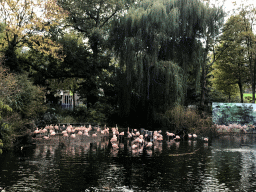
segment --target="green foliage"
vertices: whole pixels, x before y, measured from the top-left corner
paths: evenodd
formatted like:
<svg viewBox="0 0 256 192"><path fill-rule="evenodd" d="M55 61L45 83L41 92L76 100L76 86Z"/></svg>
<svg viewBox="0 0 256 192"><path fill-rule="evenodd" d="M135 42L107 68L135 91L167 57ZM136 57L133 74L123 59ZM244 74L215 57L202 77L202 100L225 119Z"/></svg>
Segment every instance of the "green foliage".
<svg viewBox="0 0 256 192"><path fill-rule="evenodd" d="M89 108L86 115L87 115L87 122L90 122L102 124L106 124L107 118L106 120L106 116L105 114L107 113L104 113L104 104L99 103L101 102L96 102L92 108Z"/></svg>
<svg viewBox="0 0 256 192"><path fill-rule="evenodd" d="M43 89L39 87L34 85L28 78L26 74L13 74L6 68L0 65L0 96L1 100L0 105L0 124L1 128L0 132L1 134L0 138L3 142L5 147L10 147L12 144L14 135L21 134L25 132L29 125L33 125L36 117L45 111L45 106L43 105L44 99L44 94Z"/></svg>
<svg viewBox="0 0 256 192"><path fill-rule="evenodd" d="M7 148L11 147L13 139L13 129L11 125L7 123L6 123L2 121L4 120L0 119L1 120L0 125L0 140L2 140L2 146L3 148Z"/></svg>
<svg viewBox="0 0 256 192"><path fill-rule="evenodd" d="M11 125L7 122L6 118L7 114L9 114L14 110L6 103L11 96L16 93L15 88L15 80L13 74L10 74L7 69L2 66L0 62L0 64L0 111L0 147L9 147L12 140L12 135L11 137L12 131L12 129ZM0 149L0 153L2 150L3 149Z"/></svg>
<svg viewBox="0 0 256 192"><path fill-rule="evenodd" d="M44 100L44 93L43 89L38 86L33 85L33 84L28 78L26 74L22 74L17 76L17 85L19 90L18 93L13 96L11 100L10 105L14 110L20 114L23 119L26 119L30 121L37 117L37 115L39 115L45 112L46 108L43 104Z"/></svg>
<svg viewBox="0 0 256 192"><path fill-rule="evenodd" d="M5 121L2 116L3 115L12 111L12 108L5 104L0 100L0 147L2 148L4 145L5 149L7 146L8 148L10 144L12 139L11 134L12 134L12 130L11 126L7 123ZM0 148L0 154L2 151L2 149L1 150Z"/></svg>

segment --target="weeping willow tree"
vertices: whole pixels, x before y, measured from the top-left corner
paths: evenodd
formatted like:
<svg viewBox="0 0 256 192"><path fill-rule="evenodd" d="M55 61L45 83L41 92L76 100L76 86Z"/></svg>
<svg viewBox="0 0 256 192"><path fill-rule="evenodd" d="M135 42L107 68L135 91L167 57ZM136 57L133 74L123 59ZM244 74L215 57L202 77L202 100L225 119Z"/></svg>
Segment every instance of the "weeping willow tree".
<svg viewBox="0 0 256 192"><path fill-rule="evenodd" d="M209 41L209 37L214 37L217 33L222 22L223 13L217 8L212 8L208 5L198 0L145 0L136 4L122 17L114 22L111 34L111 42L118 57L120 62L120 71L118 75L120 116L131 122L138 118L142 125L150 126L157 121L157 114L165 112L168 108L174 104L185 104L188 83L192 84L199 91L202 68L204 65L206 52L208 52ZM202 39L205 39L207 46L203 46Z"/></svg>

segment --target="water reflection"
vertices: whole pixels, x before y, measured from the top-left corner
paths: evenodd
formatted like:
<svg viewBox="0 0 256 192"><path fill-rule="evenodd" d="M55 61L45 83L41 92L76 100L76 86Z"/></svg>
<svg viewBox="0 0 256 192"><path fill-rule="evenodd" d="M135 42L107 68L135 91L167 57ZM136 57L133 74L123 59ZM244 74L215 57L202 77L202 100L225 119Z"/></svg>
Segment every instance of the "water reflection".
<svg viewBox="0 0 256 192"><path fill-rule="evenodd" d="M217 139L212 140L211 143L206 143L199 139L195 140L181 141L168 140L158 141L153 141L151 147L145 147L147 143L134 147L134 141L127 138L123 138L114 142L110 142L111 138L107 137L101 137L97 139L85 141L81 137L78 143L73 140L61 141L57 140L56 144L49 141L39 144L34 148L27 148L21 153L10 153L0 156L0 187L4 188L8 191L117 191L136 191L140 190L149 191L252 191L256 190L255 167L256 148L254 135L241 135L239 136L223 136ZM118 147L112 147L115 143Z"/></svg>
<svg viewBox="0 0 256 192"><path fill-rule="evenodd" d="M216 140L212 144L212 151L211 162L209 166L209 172L208 181L205 185L206 189L213 185L216 186L216 189L222 188L226 189L230 191L256 191L256 182L255 175L256 171L255 168L256 164L255 157L256 152L255 137L254 135L240 135L238 136L224 136Z"/></svg>

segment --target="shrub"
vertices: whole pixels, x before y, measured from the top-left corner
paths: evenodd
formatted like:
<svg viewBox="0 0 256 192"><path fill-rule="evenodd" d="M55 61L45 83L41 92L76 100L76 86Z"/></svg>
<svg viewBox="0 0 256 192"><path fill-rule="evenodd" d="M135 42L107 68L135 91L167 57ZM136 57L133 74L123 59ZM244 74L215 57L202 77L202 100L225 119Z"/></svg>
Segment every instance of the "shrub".
<svg viewBox="0 0 256 192"><path fill-rule="evenodd" d="M10 146L12 140L11 133L12 135L12 130L10 125L6 123L2 116L3 115L7 113L12 111L12 110L9 106L5 104L1 101L0 102L0 147L2 148L4 146L6 148ZM2 153L2 149L0 149L0 153Z"/></svg>
<svg viewBox="0 0 256 192"><path fill-rule="evenodd" d="M21 115L23 119L26 118L24 119L30 120L36 118L39 114L43 114L46 110L46 106L42 103L44 103L44 92L43 88L33 85L33 84L28 78L26 74L22 74L17 76L17 83L19 91L16 95L12 97L11 105L10 106Z"/></svg>
<svg viewBox="0 0 256 192"><path fill-rule="evenodd" d="M212 119L211 117L204 114L200 115L198 111L193 109L189 109L185 107L180 105L177 105L171 109L167 110L164 117L168 118L170 123L175 125L175 131L184 128L186 128L188 132L206 135L213 134L211 133L216 131L215 130L212 126Z"/></svg>
<svg viewBox="0 0 256 192"><path fill-rule="evenodd" d="M7 68L0 64L0 138L4 146L4 148L12 145L14 135L26 133L28 129L32 128L34 124L34 120L41 114L45 112L46 108L43 104L44 100L44 92L42 88L34 85L28 78L27 74L14 74L10 72Z"/></svg>

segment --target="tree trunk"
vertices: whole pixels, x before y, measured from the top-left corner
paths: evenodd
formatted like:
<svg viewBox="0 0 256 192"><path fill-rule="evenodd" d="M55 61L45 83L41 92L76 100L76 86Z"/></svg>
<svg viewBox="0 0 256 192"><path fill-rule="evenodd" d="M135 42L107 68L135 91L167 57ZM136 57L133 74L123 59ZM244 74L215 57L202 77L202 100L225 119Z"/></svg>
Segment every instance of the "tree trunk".
<svg viewBox="0 0 256 192"><path fill-rule="evenodd" d="M255 75L256 71L256 59L255 57L254 62L253 76L252 85L252 103L255 103L255 79L256 73Z"/></svg>
<svg viewBox="0 0 256 192"><path fill-rule="evenodd" d="M241 81L239 81L238 84L240 92L240 95L241 103L243 103L243 89Z"/></svg>
<svg viewBox="0 0 256 192"><path fill-rule="evenodd" d="M205 88L206 84L205 73L205 66L204 64L202 68L201 83L201 93L200 102L200 106L203 107L205 103Z"/></svg>
<svg viewBox="0 0 256 192"><path fill-rule="evenodd" d="M73 92L73 112L75 109L75 89Z"/></svg>

